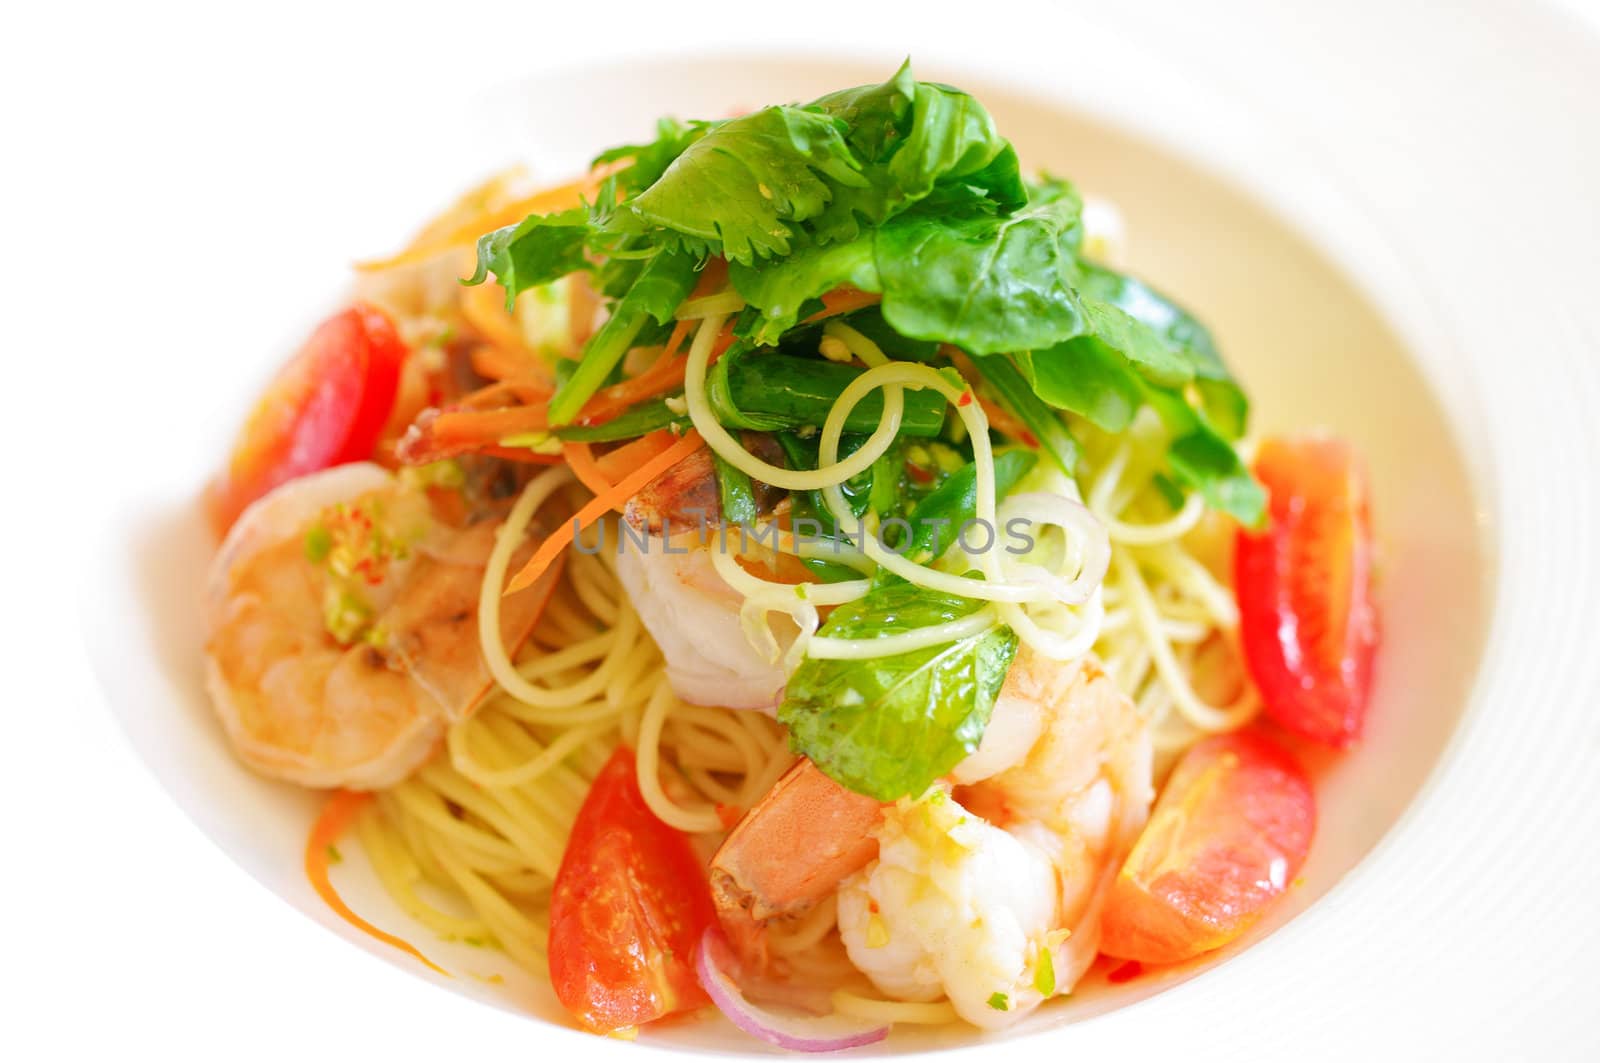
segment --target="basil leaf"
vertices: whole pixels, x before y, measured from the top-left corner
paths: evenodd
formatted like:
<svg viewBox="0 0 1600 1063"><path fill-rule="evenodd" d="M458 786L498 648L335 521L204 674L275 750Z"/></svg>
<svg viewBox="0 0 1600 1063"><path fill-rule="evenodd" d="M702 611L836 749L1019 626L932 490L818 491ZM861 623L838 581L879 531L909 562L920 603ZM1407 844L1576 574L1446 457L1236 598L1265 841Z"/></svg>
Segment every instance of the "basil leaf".
<svg viewBox="0 0 1600 1063"><path fill-rule="evenodd" d="M911 338L952 343L973 354L990 354L1047 347L1085 331L1084 311L1070 283L1075 264L1065 239L1078 226L1081 203L1068 186L1056 186L1021 210L1009 215L933 213L922 208L897 216L877 232L876 263L883 287L883 316L898 331Z"/></svg>
<svg viewBox="0 0 1600 1063"><path fill-rule="evenodd" d="M1143 404L1144 392L1140 382L1127 363L1118 353L1092 337L1080 337L1040 350L1020 352L1014 360L1039 398L1053 406L1081 416L1107 432L1116 433L1125 429ZM985 359L982 364L987 376L995 359Z"/></svg>
<svg viewBox="0 0 1600 1063"><path fill-rule="evenodd" d="M1189 361L1206 414L1214 427L1228 440L1240 439L1247 427L1249 406L1246 396L1227 368L1208 329L1183 308L1166 296L1136 278L1084 261L1080 266L1079 290L1111 304L1154 330Z"/></svg>
<svg viewBox="0 0 1600 1063"><path fill-rule="evenodd" d="M1266 493L1229 442L1177 392L1151 388L1148 392L1149 401L1174 437L1167 454L1168 465L1177 480L1200 493L1212 507L1230 514L1246 526L1259 527L1265 515Z"/></svg>
<svg viewBox="0 0 1600 1063"><path fill-rule="evenodd" d="M777 716L790 730L791 747L847 788L886 801L920 793L977 748L1016 650L1017 636L1002 625L962 639L905 654L855 661L805 659L788 683ZM860 600L837 607L819 633L846 638L879 638L958 619L976 611L983 603L927 591L908 582L877 587Z"/></svg>

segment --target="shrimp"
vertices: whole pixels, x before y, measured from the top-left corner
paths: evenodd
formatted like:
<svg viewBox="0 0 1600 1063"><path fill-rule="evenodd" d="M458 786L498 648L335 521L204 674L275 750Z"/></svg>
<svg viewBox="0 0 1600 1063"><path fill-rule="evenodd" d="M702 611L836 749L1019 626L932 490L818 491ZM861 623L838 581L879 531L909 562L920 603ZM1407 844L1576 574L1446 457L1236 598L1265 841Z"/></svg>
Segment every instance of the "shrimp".
<svg viewBox="0 0 1600 1063"><path fill-rule="evenodd" d="M735 948L754 969L770 966L764 929L771 920L803 914L836 890L840 881L872 860L879 850L873 832L882 819L881 804L875 799L848 791L803 757L783 775L752 812L741 819L714 855L709 870L710 885L721 924Z"/></svg>
<svg viewBox="0 0 1600 1063"><path fill-rule="evenodd" d="M733 549L739 539L732 535L724 545L708 530L720 518L713 467L708 452L701 451L684 459L629 500L623 517L629 528L619 530L617 573L631 603L665 657L668 680L679 699L697 705L775 711L789 675L781 654L799 632L785 617L776 617L776 658L752 643L740 613L745 600L716 572L710 550ZM770 496L758 493L758 505Z"/></svg>
<svg viewBox="0 0 1600 1063"><path fill-rule="evenodd" d="M979 747L924 796L887 805L842 787L803 759L735 827L711 861L710 878L720 923L748 966L780 975L766 948L765 931L776 921L801 916L836 890L839 933L851 960L881 991L898 1000L925 1001L948 997L961 1015L980 1027L1001 1027L1020 1018L1048 996L1069 991L1096 956L1103 896L1145 821L1152 797L1150 735L1143 719L1093 659L1061 665L1023 647L1008 673Z"/></svg>
<svg viewBox="0 0 1600 1063"><path fill-rule="evenodd" d="M478 648L477 598L494 532L493 521L454 528L434 513L428 494L371 463L339 466L283 485L248 508L228 534L209 573L206 612L206 683L216 712L237 753L247 765L266 775L313 787L381 788L399 781L428 759L448 723L468 716L494 685ZM554 577L507 599L502 607L502 636L513 648L527 637L554 583Z"/></svg>
<svg viewBox="0 0 1600 1063"><path fill-rule="evenodd" d="M1012 665L979 748L928 794L887 807L877 832L878 857L840 884L838 926L850 959L880 990L900 1000L933 1000L945 995L963 1018L982 1028L1011 1025L1049 996L1069 991L1093 960L1098 948L1099 916L1106 889L1145 822L1152 797L1150 735L1132 704L1091 659L1063 666L1022 647Z"/></svg>

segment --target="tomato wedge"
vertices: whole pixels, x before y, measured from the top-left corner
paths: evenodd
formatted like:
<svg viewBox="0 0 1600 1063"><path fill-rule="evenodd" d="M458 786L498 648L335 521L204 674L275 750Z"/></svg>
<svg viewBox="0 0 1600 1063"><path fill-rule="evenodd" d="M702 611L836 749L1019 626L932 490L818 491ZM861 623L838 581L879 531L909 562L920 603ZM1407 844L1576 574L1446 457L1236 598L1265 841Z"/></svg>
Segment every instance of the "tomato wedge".
<svg viewBox="0 0 1600 1063"><path fill-rule="evenodd" d="M1314 834L1316 814L1313 791L1301 768L1285 750L1261 733L1241 732L1209 738L1191 748L1173 771L1141 835L1112 886L1102 920L1101 951L1113 957L1156 964L1175 963L1222 946L1253 924L1268 906L1288 889L1304 862Z"/></svg>
<svg viewBox="0 0 1600 1063"><path fill-rule="evenodd" d="M554 884L550 908L549 969L558 1000L586 1027L601 1034L629 1028L708 1003L694 969L694 949L715 916L705 871L685 835L662 822L648 809L638 787L633 752L624 747L618 749L597 777L579 813Z"/></svg>
<svg viewBox="0 0 1600 1063"><path fill-rule="evenodd" d="M1362 733L1379 635L1371 588L1372 549L1365 479L1349 445L1325 435L1263 441L1258 451L1254 471L1270 492L1269 522L1264 532L1239 532L1234 565L1244 655L1269 717L1298 735L1339 749L1355 745Z"/></svg>
<svg viewBox="0 0 1600 1063"><path fill-rule="evenodd" d="M406 349L389 317L374 306L360 302L324 321L272 382L241 429L227 467L209 492L208 504L217 531L225 531L248 505L284 482L322 469L370 457L394 402Z"/></svg>

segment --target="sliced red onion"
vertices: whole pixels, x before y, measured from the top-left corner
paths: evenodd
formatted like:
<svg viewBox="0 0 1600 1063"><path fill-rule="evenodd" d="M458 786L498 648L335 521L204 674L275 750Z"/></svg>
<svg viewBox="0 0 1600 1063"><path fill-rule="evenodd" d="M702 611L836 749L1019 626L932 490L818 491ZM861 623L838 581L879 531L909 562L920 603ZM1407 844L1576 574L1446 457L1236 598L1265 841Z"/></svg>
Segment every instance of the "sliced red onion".
<svg viewBox="0 0 1600 1063"><path fill-rule="evenodd" d="M778 1014L750 1002L727 971L732 965L731 951L719 927L712 925L702 937L696 961L697 974L702 985L718 1009L741 1030L765 1042L784 1049L805 1052L828 1052L863 1046L883 1040L888 1034L888 1026L836 1014L817 1017Z"/></svg>

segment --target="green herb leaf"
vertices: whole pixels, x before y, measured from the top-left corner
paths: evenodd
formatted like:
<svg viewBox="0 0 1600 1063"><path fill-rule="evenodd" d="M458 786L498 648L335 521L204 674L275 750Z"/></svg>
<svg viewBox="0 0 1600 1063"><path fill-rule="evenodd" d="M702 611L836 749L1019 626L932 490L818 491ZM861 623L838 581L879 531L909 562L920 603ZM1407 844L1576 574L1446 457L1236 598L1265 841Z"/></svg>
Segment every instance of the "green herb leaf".
<svg viewBox="0 0 1600 1063"><path fill-rule="evenodd" d="M999 396L1003 405L1019 418L1034 436L1033 442L1068 476L1074 475L1079 454L1079 448L1060 415L1039 396L1037 383L1031 387L1009 358L1002 354L982 359L981 363L984 379Z"/></svg>
<svg viewBox="0 0 1600 1063"><path fill-rule="evenodd" d="M974 213L960 216L920 208L892 219L876 235L876 265L883 285L883 316L899 332L912 338L952 343L975 355L1047 347L1085 331L1084 311L1070 284L1075 266L1067 241L1079 224L1081 204L1070 186L1054 185L1026 207L1009 215Z"/></svg>
<svg viewBox="0 0 1600 1063"><path fill-rule="evenodd" d="M676 424L688 424L688 416L674 412L663 399L639 403L610 420L597 425L567 425L554 429L552 434L563 441L584 442L609 442L631 439Z"/></svg>
<svg viewBox="0 0 1600 1063"><path fill-rule="evenodd" d="M844 786L884 801L920 793L977 748L1016 648L1016 636L1005 626L995 626L975 635L909 653L864 660L805 660L790 680L777 716L790 728L791 746ZM819 633L843 638L874 639L955 620L975 612L983 604L902 583L877 587L860 600L836 608Z"/></svg>
<svg viewBox="0 0 1600 1063"><path fill-rule="evenodd" d="M1200 493L1212 507L1228 513L1247 526L1259 527L1265 515L1266 495L1232 445L1221 435L1179 393L1151 388L1147 397L1165 423L1174 440L1167 451L1168 466L1177 480Z"/></svg>
<svg viewBox="0 0 1600 1063"><path fill-rule="evenodd" d="M988 999L987 1003L992 1009L1000 1011L1007 1011L1009 1007L1009 1002L1007 994L1000 992L994 992Z"/></svg>
<svg viewBox="0 0 1600 1063"><path fill-rule="evenodd" d="M530 215L520 223L485 234L477 242L477 262L474 274L461 282L469 286L483 283L491 271L506 291L508 310L523 291L558 279L588 266L584 253L589 234L589 216L587 210L576 208L562 213L546 215Z"/></svg>
<svg viewBox="0 0 1600 1063"><path fill-rule="evenodd" d="M1248 417L1248 400L1228 370L1210 333L1199 321L1171 299L1139 280L1092 263L1084 262L1080 264L1079 291L1111 304L1155 331L1189 361L1208 419L1225 438L1235 441L1245 433Z"/></svg>
<svg viewBox="0 0 1600 1063"><path fill-rule="evenodd" d="M909 560L925 564L942 556L957 540L964 524L975 518L977 501L976 465L969 463L950 476L918 503L907 518L912 530L912 537L905 555ZM1023 450L1010 450L997 455L994 460L996 501L1004 499L1016 484L1037 462L1036 454ZM996 528L993 533L997 540L1004 530Z"/></svg>
<svg viewBox="0 0 1600 1063"><path fill-rule="evenodd" d="M758 506L750 476L727 462L713 450L714 471L718 485L721 519L728 524L753 525L760 515Z"/></svg>
<svg viewBox="0 0 1600 1063"><path fill-rule="evenodd" d="M605 323L586 343L577 367L551 398L549 409L549 424L559 427L572 421L587 400L599 389L638 337L647 320L652 318L659 324L666 324L693 287L696 277L696 261L684 252L662 251L648 261Z"/></svg>
<svg viewBox="0 0 1600 1063"><path fill-rule="evenodd" d="M672 118L663 118L658 121L656 139L649 143L617 146L598 155L590 165L597 167L624 159L630 160L630 164L612 177L611 195L602 195L597 198L600 204L615 202L617 190L627 198L653 185L684 150L703 135L710 126L705 122L682 123Z"/></svg>
<svg viewBox="0 0 1600 1063"><path fill-rule="evenodd" d="M1016 365L1027 378L1037 396L1050 405L1079 415L1107 432L1117 433L1127 428L1144 401L1143 387L1128 363L1118 353L1092 337L1079 337L1043 349L1019 352L1015 358ZM986 376L992 375L995 359L983 359L981 364Z"/></svg>
<svg viewBox="0 0 1600 1063"><path fill-rule="evenodd" d="M795 224L817 216L832 198L834 186L864 186L859 164L845 142L840 120L793 106L774 106L712 126L678 155L655 183L622 207L619 214L629 215L644 227L661 226L675 234L681 246L701 256L719 249L729 260L749 264L757 258L789 253Z"/></svg>
<svg viewBox="0 0 1600 1063"><path fill-rule="evenodd" d="M707 376L707 397L721 424L768 431L810 425L820 427L840 393L866 370L856 366L774 353L752 352L737 345L722 356ZM901 435L920 437L937 437L943 425L946 405L943 396L928 388L904 393ZM869 433L877 429L883 413L883 392L875 389L860 401L845 419L846 433Z"/></svg>
<svg viewBox="0 0 1600 1063"><path fill-rule="evenodd" d="M797 248L787 257L756 264L731 264L729 273L732 286L749 305L761 311L761 320L754 328L747 330L748 338L757 345L775 345L782 334L794 326L807 303L836 288L848 285L867 291L880 291L873 240L869 236L854 241L821 247L808 244Z"/></svg>

